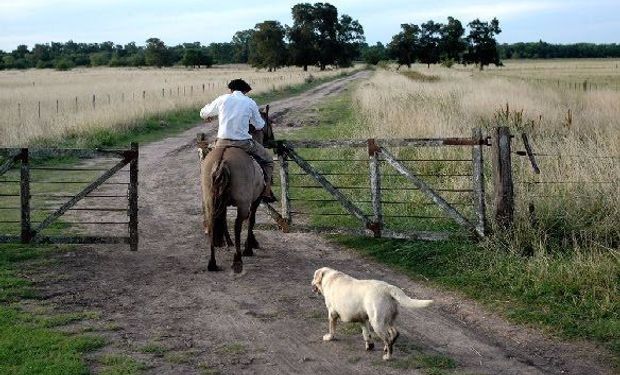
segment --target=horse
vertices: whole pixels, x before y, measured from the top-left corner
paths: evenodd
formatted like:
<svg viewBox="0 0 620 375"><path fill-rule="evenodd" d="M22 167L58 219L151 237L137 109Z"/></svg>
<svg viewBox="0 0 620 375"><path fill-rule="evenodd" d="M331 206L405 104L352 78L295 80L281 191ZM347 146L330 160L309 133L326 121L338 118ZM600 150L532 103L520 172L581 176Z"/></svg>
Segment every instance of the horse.
<svg viewBox="0 0 620 375"><path fill-rule="evenodd" d="M226 214L228 206L234 206L238 209L234 225L235 251L232 268L235 273L243 272L242 256L253 256L253 249L258 249L259 245L253 233L256 212L261 201L261 195L265 185L264 175L261 167L251 156L241 149L234 147L214 147L201 162L201 179L204 220L204 228L209 240L210 250L210 259L207 267L208 271L216 271L220 269L216 264L215 253L215 247L222 247L225 239L228 246L233 245L227 229L227 221ZM261 115L265 121L265 126L256 132L250 124L250 130L254 141L266 145L274 140L273 132L268 114L269 106L266 106L265 111L261 111ZM242 224L249 218L247 238L242 254L240 245Z"/></svg>

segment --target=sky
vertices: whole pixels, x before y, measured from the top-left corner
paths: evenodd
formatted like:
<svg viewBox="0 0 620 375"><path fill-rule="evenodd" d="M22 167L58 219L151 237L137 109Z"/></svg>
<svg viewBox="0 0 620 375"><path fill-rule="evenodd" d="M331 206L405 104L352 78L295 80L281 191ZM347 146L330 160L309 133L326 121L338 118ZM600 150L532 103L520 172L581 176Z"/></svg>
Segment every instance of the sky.
<svg viewBox="0 0 620 375"><path fill-rule="evenodd" d="M212 1L163 0L0 0L0 50L10 51L21 43L32 47L35 43L64 42L70 40L89 43L109 41L119 44L135 41L139 45L144 45L147 38L156 37L171 45L186 42L200 42L204 44L230 41L235 31L252 28L257 23L267 20L277 20L284 24L291 24L290 8L301 1L261 0ZM389 42L394 34L398 33L402 23L421 23L431 19L443 23L448 16L456 17L465 25L473 19L490 20L495 16L499 19L502 32L497 38L500 43L542 40L553 43L593 42L598 43L620 43L620 0L523 0L470 0L466 1L446 0L333 0L328 2L336 6L340 14L346 13L363 25L368 44Z"/></svg>

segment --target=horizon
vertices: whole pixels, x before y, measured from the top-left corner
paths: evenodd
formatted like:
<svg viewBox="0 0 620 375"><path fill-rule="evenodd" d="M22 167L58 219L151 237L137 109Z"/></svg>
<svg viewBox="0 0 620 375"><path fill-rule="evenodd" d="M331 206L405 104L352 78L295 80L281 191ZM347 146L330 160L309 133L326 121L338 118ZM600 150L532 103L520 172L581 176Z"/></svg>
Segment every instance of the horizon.
<svg viewBox="0 0 620 375"><path fill-rule="evenodd" d="M204 45L212 43L230 42L236 31L253 28L255 24L268 19L291 25L290 8L301 1L277 1L269 6L249 11L250 1L244 0L215 9L187 0L180 0L171 5L161 0L152 0L145 9L143 0L127 4L119 0L96 0L86 3L75 0L25 0L18 3L0 0L0 50L10 52L23 43L30 49L36 44L47 44L52 42L101 43L108 41L122 45L132 42L143 46L148 38L157 37L170 46L185 43L199 42ZM498 43L537 42L541 40L553 44L595 43L600 44L618 43L617 37L620 33L620 22L614 15L620 13L620 5L611 0L596 0L592 2L546 0L536 1L501 1L478 0L463 6L454 0L443 1L433 4L400 0L387 1L380 4L367 0L338 0L329 2L338 8L339 15L346 14L359 21L364 28L367 44L374 45L377 41L387 44L399 30L402 23L421 23L430 20L445 23L448 16L459 19L464 25L477 18L487 22L497 16L502 32L497 37ZM97 17L90 20L90 15L95 13ZM572 24L579 27L565 27Z"/></svg>

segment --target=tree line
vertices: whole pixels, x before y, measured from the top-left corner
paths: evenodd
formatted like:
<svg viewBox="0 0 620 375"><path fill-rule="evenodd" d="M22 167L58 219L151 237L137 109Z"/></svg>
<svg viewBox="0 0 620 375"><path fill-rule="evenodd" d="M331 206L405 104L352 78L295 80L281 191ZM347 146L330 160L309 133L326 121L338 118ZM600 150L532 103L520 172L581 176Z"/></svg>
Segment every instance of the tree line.
<svg viewBox="0 0 620 375"><path fill-rule="evenodd" d="M620 58L620 44L613 43L609 44L580 43L570 44L551 44L541 40L539 42L503 44L497 46L501 59L536 58L543 59L554 58Z"/></svg>
<svg viewBox="0 0 620 375"><path fill-rule="evenodd" d="M134 42L122 45L108 41L103 43L78 43L71 41L65 43L53 42L46 44L35 44L31 50L25 45L20 45L11 52L0 51L0 69L55 68L61 70L66 70L78 66L154 66L159 67L177 65L197 67L209 67L214 64L248 63L255 67L271 70L290 65L302 66L306 71L308 66L317 66L324 70L328 65L343 67L351 66L353 61L360 58L360 52L365 40L363 28L358 21L345 14L339 15L336 7L328 3L302 3L292 7L293 25L283 25L279 22L269 20L256 24L254 28L236 32L231 42L213 43L205 46L198 42L167 46L159 38L149 38L144 46L139 46Z"/></svg>
<svg viewBox="0 0 620 375"><path fill-rule="evenodd" d="M272 70L291 65L299 66L307 70L309 66L317 66L321 69L331 66L346 67L359 59L373 65L385 60L395 61L400 65L410 66L416 62L429 65L439 63L448 66L457 63L477 65L481 69L490 64L501 65L501 59L523 58L604 57L620 57L620 44L591 44L585 43L566 45L549 44L544 42L531 43L497 44L495 36L501 32L497 18L487 22L476 19L467 24L468 31L458 19L448 16L446 24L430 21L420 24L402 24L400 32L393 36L387 45L380 43L370 46L365 42L364 29L358 21L345 14L339 15L336 7L328 3L301 3L291 7L293 25L283 25L277 21L269 20L256 24L254 28L237 31L230 42L203 44L196 42L168 46L159 38L149 38L144 46L139 46L134 42L122 45L108 41L101 43L52 42L47 44L35 44L31 50L25 45L20 45L11 52L0 51L0 69L55 68L63 71L78 66L154 66L159 67L177 65L196 67L209 67L214 64L247 63L255 67Z"/></svg>
<svg viewBox="0 0 620 375"><path fill-rule="evenodd" d="M366 63L375 64L383 60L395 60L399 66L404 65L409 67L416 61L427 65L441 63L447 66L451 66L456 63L469 64L476 64L482 70L484 66L491 64L500 65L500 60L495 36L501 32L499 21L495 18L489 22L484 22L476 19L468 24L469 32L466 36L465 29L460 21L452 17L448 17L448 22L444 24L435 22L431 20L420 25L414 24L402 24L400 32L392 37L391 42L386 46L381 43L371 46L366 46L361 53Z"/></svg>

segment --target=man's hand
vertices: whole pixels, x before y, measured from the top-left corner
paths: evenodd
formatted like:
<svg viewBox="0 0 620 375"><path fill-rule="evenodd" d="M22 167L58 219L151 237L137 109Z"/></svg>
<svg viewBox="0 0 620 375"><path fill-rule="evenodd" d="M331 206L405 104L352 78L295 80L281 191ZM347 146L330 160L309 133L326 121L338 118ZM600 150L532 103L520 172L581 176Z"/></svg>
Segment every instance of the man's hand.
<svg viewBox="0 0 620 375"><path fill-rule="evenodd" d="M213 121L216 118L213 116L209 116L204 119L205 123L209 123Z"/></svg>

